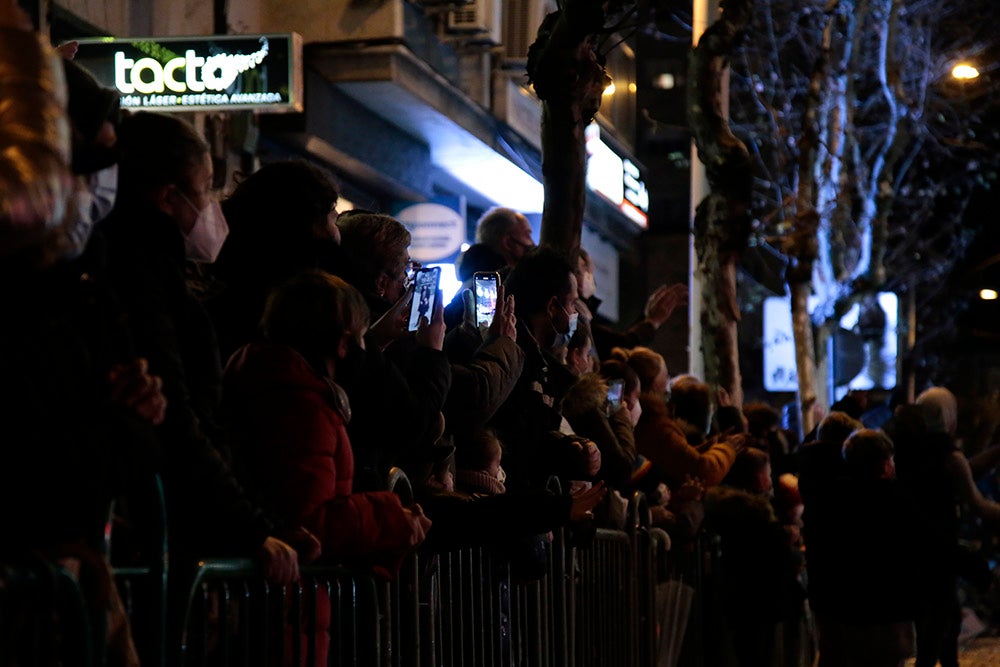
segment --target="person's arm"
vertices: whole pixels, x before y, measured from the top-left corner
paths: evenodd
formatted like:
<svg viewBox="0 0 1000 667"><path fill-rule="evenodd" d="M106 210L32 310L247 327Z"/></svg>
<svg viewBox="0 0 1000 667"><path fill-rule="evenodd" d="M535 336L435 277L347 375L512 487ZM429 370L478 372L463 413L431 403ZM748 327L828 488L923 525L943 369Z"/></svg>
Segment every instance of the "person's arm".
<svg viewBox="0 0 1000 667"><path fill-rule="evenodd" d="M1000 465L1000 444L995 444L988 447L972 457L968 459L972 474L974 479L978 479Z"/></svg>
<svg viewBox="0 0 1000 667"><path fill-rule="evenodd" d="M959 451L954 451L948 455L945 463L947 472L958 495L961 502L969 506L975 514L984 520L994 524L1000 524L1000 504L984 497L976 486L968 459Z"/></svg>
<svg viewBox="0 0 1000 667"><path fill-rule="evenodd" d="M268 394L268 401L257 403L242 430L251 433L261 457L254 473L256 486L272 488L272 501L279 514L292 524L302 525L319 538L324 554L335 558L354 559L375 558L381 563L395 564L414 544L413 513L405 509L396 495L386 491L352 493L348 465L352 457L346 432L321 395L311 391L283 387Z"/></svg>
<svg viewBox="0 0 1000 667"><path fill-rule="evenodd" d="M625 488L629 485L635 461L631 424L627 417L618 412L609 419L596 409L592 409L568 419L575 433L592 440L601 451L601 465L599 477L604 480L613 488ZM628 451L619 438L620 433L631 446Z"/></svg>
<svg viewBox="0 0 1000 667"><path fill-rule="evenodd" d="M727 441L714 444L702 453L688 443L681 429L665 414L665 410L656 411L652 400L643 403L644 414L636 428L636 442L639 453L645 455L662 471L666 473L673 479L681 479L686 475L702 479L707 487L718 485L730 469L736 457L737 449Z"/></svg>
<svg viewBox="0 0 1000 667"><path fill-rule="evenodd" d="M524 351L510 338L499 338L483 345L468 364L453 364L451 368L452 374L452 385L443 409L451 432L461 432L480 426L490 420L496 411L510 395L521 373L524 362Z"/></svg>
<svg viewBox="0 0 1000 667"><path fill-rule="evenodd" d="M73 185L69 169L70 153L69 123L66 112L67 94L60 58L44 37L33 31L30 21L15 0L0 0L0 98L5 102L0 107L0 243L0 252L15 251L43 240L46 235L59 224Z"/></svg>

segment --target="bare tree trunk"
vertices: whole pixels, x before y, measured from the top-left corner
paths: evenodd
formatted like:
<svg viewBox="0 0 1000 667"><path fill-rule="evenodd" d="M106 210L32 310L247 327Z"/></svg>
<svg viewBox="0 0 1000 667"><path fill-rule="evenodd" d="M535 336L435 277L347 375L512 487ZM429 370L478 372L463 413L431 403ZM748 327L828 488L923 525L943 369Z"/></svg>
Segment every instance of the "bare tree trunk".
<svg viewBox="0 0 1000 667"><path fill-rule="evenodd" d="M594 36L602 30L605 17L603 4L596 0L566 0L561 10L548 15L539 30L538 37L529 50L528 76L543 105L541 134L545 199L542 218L541 241L575 256L580 244L586 193L586 168L585 129L598 111L604 89L610 81L594 50Z"/></svg>
<svg viewBox="0 0 1000 667"><path fill-rule="evenodd" d="M698 267L704 281L701 316L705 382L727 389L736 405L742 405L742 381L739 366L737 336L740 317L736 296L736 263L747 242L750 230L750 204L752 184L752 169L747 149L731 131L724 109L724 96L728 94L728 87L723 85L724 75L741 34L749 23L753 5L752 0L734 0L727 3L720 19L704 32L692 54L689 68L688 117L700 159L704 163L712 192L697 207L694 224Z"/></svg>
<svg viewBox="0 0 1000 667"><path fill-rule="evenodd" d="M816 403L815 380L815 358L813 342L813 333L807 305L811 290L810 281L797 281L790 286L793 335L794 342L798 383L798 398L800 413L800 439L814 428L813 409Z"/></svg>

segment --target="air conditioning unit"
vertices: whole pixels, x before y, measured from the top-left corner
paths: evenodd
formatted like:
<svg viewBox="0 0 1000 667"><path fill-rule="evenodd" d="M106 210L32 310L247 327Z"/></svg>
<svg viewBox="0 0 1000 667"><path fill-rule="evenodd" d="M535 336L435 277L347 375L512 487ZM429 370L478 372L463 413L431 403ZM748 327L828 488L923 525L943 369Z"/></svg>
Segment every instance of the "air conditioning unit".
<svg viewBox="0 0 1000 667"><path fill-rule="evenodd" d="M466 35L477 41L499 44L501 40L502 30L502 0L476 0L470 4L454 9L448 13L447 28L449 33Z"/></svg>
<svg viewBox="0 0 1000 667"><path fill-rule="evenodd" d="M504 63L508 66L525 66L527 59L528 48L535 41L538 30L546 15L558 9L556 0L509 0L505 3L502 40L504 52Z"/></svg>

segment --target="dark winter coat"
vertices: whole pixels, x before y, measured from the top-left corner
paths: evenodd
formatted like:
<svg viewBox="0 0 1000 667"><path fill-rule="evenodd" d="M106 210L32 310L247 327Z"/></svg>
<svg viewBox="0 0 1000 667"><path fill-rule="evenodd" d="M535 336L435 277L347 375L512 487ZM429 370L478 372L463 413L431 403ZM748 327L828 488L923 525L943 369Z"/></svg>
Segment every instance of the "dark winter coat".
<svg viewBox="0 0 1000 667"><path fill-rule="evenodd" d="M915 612L915 592L919 582L917 558L924 545L924 531L915 506L896 480L843 480L828 489L835 497L824 499L830 511L820 515L813 513L807 528L807 560L811 603L815 609L842 621L854 623L886 623L913 620Z"/></svg>
<svg viewBox="0 0 1000 667"><path fill-rule="evenodd" d="M563 415L573 428L574 432L595 442L601 452L601 469L597 478L605 480L610 487L623 490L631 487L631 479L636 460L636 455L633 428L627 416L619 411L609 417L607 413L607 384L599 374L587 373L580 377L563 398L561 408Z"/></svg>
<svg viewBox="0 0 1000 667"><path fill-rule="evenodd" d="M4 310L0 339L0 489L0 553L38 549L82 542L94 547L102 546L111 498L132 483L150 485L156 448L150 425L110 399L108 374L113 364L132 361L131 345L113 294L90 266L81 262L59 264L39 273L19 266L9 257L0 270L0 297Z"/></svg>
<svg viewBox="0 0 1000 667"><path fill-rule="evenodd" d="M119 206L103 224L108 242L108 263L112 281L123 302L138 355L149 359L149 372L162 378L168 405L165 422L159 429L163 461L163 475L172 540L199 554L252 554L274 528L242 490L224 459L222 433L217 423L221 386L221 371L214 329L205 311L185 282L185 256L183 236L175 222L157 210Z"/></svg>
<svg viewBox="0 0 1000 667"><path fill-rule="evenodd" d="M508 473L508 487L532 486L541 489L550 475L557 475L572 479L583 479L583 451L576 438L559 433L562 417L556 408L552 394L552 366L557 363L547 354L542 351L520 319L518 325L517 343L525 355L524 368L511 394L494 416L490 424L497 432L504 446L504 466Z"/></svg>
<svg viewBox="0 0 1000 667"><path fill-rule="evenodd" d="M480 339L478 332L465 332L464 326L451 331L446 341L446 350L453 361L451 367L452 384L444 406L447 430L460 439L486 424L509 396L522 372L525 355L516 342L506 337ZM461 362L455 361L450 348L452 343L459 348L456 338L464 335L472 336L481 343L469 357Z"/></svg>

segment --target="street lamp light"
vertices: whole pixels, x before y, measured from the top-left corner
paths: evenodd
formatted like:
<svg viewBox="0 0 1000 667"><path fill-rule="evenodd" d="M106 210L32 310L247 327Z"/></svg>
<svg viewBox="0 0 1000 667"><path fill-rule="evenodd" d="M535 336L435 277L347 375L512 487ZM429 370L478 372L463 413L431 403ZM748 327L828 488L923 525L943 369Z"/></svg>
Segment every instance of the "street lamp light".
<svg viewBox="0 0 1000 667"><path fill-rule="evenodd" d="M993 289L985 288L980 290L979 295L982 300L990 301L998 299L998 292Z"/></svg>
<svg viewBox="0 0 1000 667"><path fill-rule="evenodd" d="M954 79L965 81L978 78L980 74L979 70L975 67L966 63L958 63L952 69L951 74Z"/></svg>

